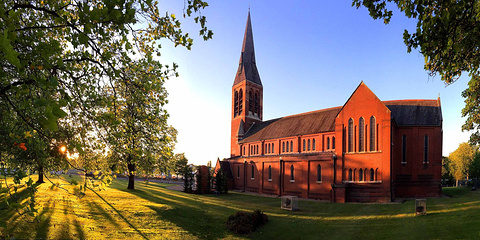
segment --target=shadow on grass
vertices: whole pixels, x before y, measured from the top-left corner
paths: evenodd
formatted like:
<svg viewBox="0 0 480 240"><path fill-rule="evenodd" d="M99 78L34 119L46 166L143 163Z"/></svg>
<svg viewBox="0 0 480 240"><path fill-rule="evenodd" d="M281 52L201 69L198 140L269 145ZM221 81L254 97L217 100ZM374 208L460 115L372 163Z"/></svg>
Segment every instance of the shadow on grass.
<svg viewBox="0 0 480 240"><path fill-rule="evenodd" d="M103 207L101 207L98 203L89 201L88 204L89 209L90 207L91 212L97 212L104 217L115 226L119 229L120 229L120 226L118 222L112 217L110 213L106 212ZM103 200L105 201L106 200L102 199Z"/></svg>
<svg viewBox="0 0 480 240"><path fill-rule="evenodd" d="M172 223L198 238L203 239L218 239L225 238L225 220L221 214L212 214L207 212L208 208L205 208L199 201L182 198L159 191L156 191L155 195L138 188L134 190L118 189L121 191L131 194L149 201L153 203L165 204L173 207L171 208L164 208L151 205L146 207L148 207L157 213L159 218L163 221L168 221ZM220 211L232 211L229 209L224 209Z"/></svg>
<svg viewBox="0 0 480 240"><path fill-rule="evenodd" d="M89 189L94 193L109 206L121 217L124 221L140 235L145 239L149 240L148 239L148 237L134 226L130 221L126 218L112 205L107 201L100 195L94 190L90 188Z"/></svg>
<svg viewBox="0 0 480 240"><path fill-rule="evenodd" d="M53 213L52 204L49 200L47 203L48 205L41 211L37 217L38 220L39 218L39 223L37 226L37 230L36 234L35 239L47 239L48 232L50 225L52 214Z"/></svg>
<svg viewBox="0 0 480 240"><path fill-rule="evenodd" d="M2 195L2 198L0 202L0 210L2 214L1 214L0 218L6 221L10 220L17 212L15 208L10 208L5 200L5 199ZM23 189L17 192L10 195L7 195L7 201L10 203L15 202L19 203L22 202L29 197L30 197L30 193L31 189L27 188ZM32 185L33 188L36 188L40 185L37 183Z"/></svg>

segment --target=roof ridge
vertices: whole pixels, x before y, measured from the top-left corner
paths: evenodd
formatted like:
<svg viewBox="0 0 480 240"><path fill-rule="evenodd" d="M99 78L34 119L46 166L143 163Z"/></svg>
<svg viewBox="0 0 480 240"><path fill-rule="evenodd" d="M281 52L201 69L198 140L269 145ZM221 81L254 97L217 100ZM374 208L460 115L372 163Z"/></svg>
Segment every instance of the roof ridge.
<svg viewBox="0 0 480 240"><path fill-rule="evenodd" d="M421 101L438 101L438 99L403 99L399 100L391 100L381 101L385 103L390 102L406 102Z"/></svg>

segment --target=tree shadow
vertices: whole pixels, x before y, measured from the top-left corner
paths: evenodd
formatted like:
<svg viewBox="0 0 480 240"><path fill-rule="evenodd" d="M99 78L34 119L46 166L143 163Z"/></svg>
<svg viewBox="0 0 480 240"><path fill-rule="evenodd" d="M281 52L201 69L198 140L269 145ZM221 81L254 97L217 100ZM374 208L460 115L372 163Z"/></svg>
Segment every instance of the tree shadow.
<svg viewBox="0 0 480 240"><path fill-rule="evenodd" d="M82 227L78 221L76 220L74 220L74 226L76 230L78 235L78 239L82 239L81 240L85 239L85 234Z"/></svg>
<svg viewBox="0 0 480 240"><path fill-rule="evenodd" d="M94 193L109 206L121 217L124 221L140 235L145 239L147 239L148 240L149 238L137 228L126 218L112 205L105 199L94 190L90 188L89 189Z"/></svg>
<svg viewBox="0 0 480 240"><path fill-rule="evenodd" d="M117 229L120 229L120 226L118 222L114 219L110 213L106 212L104 208L97 203L95 202L89 201L87 204L91 211L90 213L94 213L95 212L106 218L107 220L117 227Z"/></svg>
<svg viewBox="0 0 480 240"><path fill-rule="evenodd" d="M45 207L43 209L36 218L39 219L39 223L37 226L37 230L36 234L35 239L47 239L53 211L51 202L50 200L46 203L49 204Z"/></svg>
<svg viewBox="0 0 480 240"><path fill-rule="evenodd" d="M168 221L183 229L189 233L200 239L221 239L226 237L226 231L224 223L227 219L223 219L221 215L209 214L204 206L201 206L202 203L196 200L183 198L168 194L160 191L156 191L155 195L143 190L137 188L134 190L118 189L120 190L134 195L154 203L164 204L175 207L171 208L165 208L151 205L147 206L158 214L158 218L164 221ZM205 229L210 229L210 231L205 231Z"/></svg>
<svg viewBox="0 0 480 240"><path fill-rule="evenodd" d="M15 202L19 203L22 202L29 197L30 197L30 189L25 188L10 195L7 195L7 201L9 201L9 203ZM0 202L0 211L2 211L2 215L1 218L6 221L8 221L17 213L16 209L12 208L10 208L5 200L5 199L2 195L2 199ZM38 184L33 184L33 187L36 188L40 185Z"/></svg>

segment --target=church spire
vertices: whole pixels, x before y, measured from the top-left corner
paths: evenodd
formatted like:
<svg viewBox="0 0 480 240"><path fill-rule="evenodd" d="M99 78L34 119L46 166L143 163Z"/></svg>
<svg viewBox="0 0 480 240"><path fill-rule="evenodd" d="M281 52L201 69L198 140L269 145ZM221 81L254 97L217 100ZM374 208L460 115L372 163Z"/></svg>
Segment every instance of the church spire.
<svg viewBox="0 0 480 240"><path fill-rule="evenodd" d="M254 48L252 27L251 25L250 10L248 14L241 54L239 62L239 65L233 86L234 85L246 80L257 84L262 86L259 74L256 66Z"/></svg>

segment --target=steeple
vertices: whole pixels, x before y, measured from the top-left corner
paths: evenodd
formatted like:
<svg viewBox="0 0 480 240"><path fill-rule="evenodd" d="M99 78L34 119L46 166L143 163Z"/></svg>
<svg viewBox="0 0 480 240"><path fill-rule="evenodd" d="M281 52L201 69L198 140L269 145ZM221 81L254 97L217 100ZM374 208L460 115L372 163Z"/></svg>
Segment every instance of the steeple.
<svg viewBox="0 0 480 240"><path fill-rule="evenodd" d="M254 48L252 27L251 24L250 11L249 11L246 25L241 55L240 57L238 69L235 78L234 82L234 86L239 83L246 80L257 84L262 86L259 74L256 66Z"/></svg>

